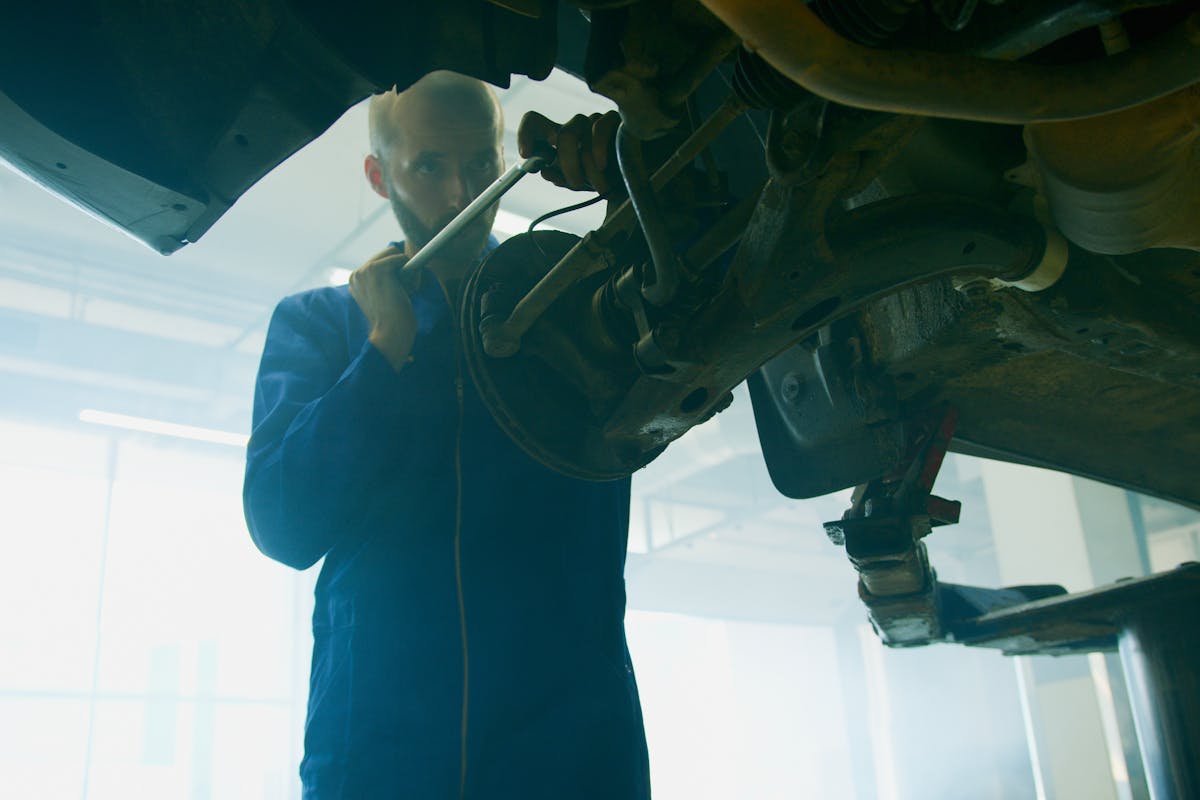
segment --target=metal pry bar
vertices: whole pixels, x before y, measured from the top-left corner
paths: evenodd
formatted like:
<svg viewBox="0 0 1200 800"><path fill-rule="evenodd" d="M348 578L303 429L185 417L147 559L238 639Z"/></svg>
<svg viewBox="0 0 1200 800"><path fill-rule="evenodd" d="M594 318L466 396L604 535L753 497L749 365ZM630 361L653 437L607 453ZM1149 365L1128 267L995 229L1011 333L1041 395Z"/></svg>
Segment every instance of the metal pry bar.
<svg viewBox="0 0 1200 800"><path fill-rule="evenodd" d="M512 166L484 190L425 245L420 249L416 255L401 267L400 276L402 281L414 280L417 274L436 254L444 245L480 216L514 186L524 175L540 171L554 161L554 153L547 153L532 156Z"/></svg>

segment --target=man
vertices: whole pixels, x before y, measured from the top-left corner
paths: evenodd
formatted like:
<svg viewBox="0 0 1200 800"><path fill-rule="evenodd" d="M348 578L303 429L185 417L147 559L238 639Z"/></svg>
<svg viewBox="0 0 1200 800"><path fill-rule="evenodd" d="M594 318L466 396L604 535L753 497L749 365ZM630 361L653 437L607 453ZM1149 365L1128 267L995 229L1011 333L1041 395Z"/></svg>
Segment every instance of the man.
<svg viewBox="0 0 1200 800"><path fill-rule="evenodd" d="M376 96L370 108L371 152L364 164L373 191L388 199L407 238L355 270L348 287L318 289L284 299L272 318L258 378L244 492L247 522L256 545L268 556L301 570L324 558L316 589L313 662L302 774L305 798L600 798L615 800L649 797L647 756L637 691L625 642L623 569L628 523L629 481L593 483L560 476L530 459L496 427L464 367L454 318L461 281L491 247L491 215L441 253L410 297L395 277L398 268L501 173L501 111L492 90L476 80L435 72L404 92ZM539 138L559 146L559 168L551 178L566 185L601 184L606 165L602 143L613 118L577 118L563 130L536 116L521 127L522 150Z"/></svg>

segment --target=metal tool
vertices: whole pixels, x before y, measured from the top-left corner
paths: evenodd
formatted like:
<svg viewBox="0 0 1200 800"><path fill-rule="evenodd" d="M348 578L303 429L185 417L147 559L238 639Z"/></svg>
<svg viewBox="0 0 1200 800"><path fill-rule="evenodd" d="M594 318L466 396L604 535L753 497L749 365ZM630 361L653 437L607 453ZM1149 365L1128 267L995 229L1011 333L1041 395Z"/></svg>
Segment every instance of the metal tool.
<svg viewBox="0 0 1200 800"><path fill-rule="evenodd" d="M525 175L539 171L552 163L555 158L552 150L532 156L512 166L484 190L427 243L415 255L400 268L400 279L407 283L414 280L419 271L429 262L444 245L480 216L514 186Z"/></svg>

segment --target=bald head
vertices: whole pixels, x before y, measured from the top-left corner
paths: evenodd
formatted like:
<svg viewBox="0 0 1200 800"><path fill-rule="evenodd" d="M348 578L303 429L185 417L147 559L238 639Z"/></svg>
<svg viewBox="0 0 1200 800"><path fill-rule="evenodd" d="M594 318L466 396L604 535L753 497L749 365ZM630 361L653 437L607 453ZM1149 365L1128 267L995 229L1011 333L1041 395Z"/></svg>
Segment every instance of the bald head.
<svg viewBox="0 0 1200 800"><path fill-rule="evenodd" d="M369 107L369 133L372 152L364 160L366 178L374 191L388 200L405 235L406 252L412 256L503 171L503 122L500 104L491 88L479 80L444 71L429 74L403 92L387 92L372 98ZM447 270L468 268L486 243L496 211L494 206L442 251Z"/></svg>
<svg viewBox="0 0 1200 800"><path fill-rule="evenodd" d="M483 81L448 71L435 71L423 77L403 92L389 91L374 96L370 99L368 118L371 152L383 159L406 132L421 136L434 136L491 131L499 143L503 130L503 116L499 101L493 89Z"/></svg>

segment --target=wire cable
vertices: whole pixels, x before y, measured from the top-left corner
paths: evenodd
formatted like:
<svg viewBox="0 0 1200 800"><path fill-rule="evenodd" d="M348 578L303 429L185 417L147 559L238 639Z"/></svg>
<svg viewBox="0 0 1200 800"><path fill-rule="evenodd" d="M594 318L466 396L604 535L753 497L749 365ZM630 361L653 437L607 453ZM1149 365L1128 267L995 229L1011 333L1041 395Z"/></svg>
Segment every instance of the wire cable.
<svg viewBox="0 0 1200 800"><path fill-rule="evenodd" d="M606 194L599 194L594 197L584 201L553 210L542 215L531 221L526 232L531 235L537 226L549 219L591 206L607 198ZM535 237L532 241L544 260L549 262L549 257Z"/></svg>
<svg viewBox="0 0 1200 800"><path fill-rule="evenodd" d="M547 220L557 216L588 207L606 199L606 195L598 194L597 196L581 202L547 212L533 220L528 227L527 232L532 233L537 225L539 225Z"/></svg>

